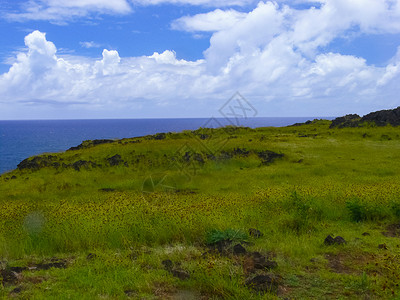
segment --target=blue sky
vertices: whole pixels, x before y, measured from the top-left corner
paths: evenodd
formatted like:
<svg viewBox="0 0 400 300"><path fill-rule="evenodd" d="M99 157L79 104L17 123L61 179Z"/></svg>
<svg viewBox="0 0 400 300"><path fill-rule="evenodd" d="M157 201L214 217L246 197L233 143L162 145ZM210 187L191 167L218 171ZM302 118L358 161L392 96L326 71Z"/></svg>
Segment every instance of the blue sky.
<svg viewBox="0 0 400 300"><path fill-rule="evenodd" d="M258 116L335 116L351 113L365 114L374 110L394 108L400 105L400 0L329 0L311 1L305 0L256 2L251 0L20 0L3 0L0 9L0 119L36 119L206 117L218 115L218 110L236 92L240 92L258 111Z"/></svg>

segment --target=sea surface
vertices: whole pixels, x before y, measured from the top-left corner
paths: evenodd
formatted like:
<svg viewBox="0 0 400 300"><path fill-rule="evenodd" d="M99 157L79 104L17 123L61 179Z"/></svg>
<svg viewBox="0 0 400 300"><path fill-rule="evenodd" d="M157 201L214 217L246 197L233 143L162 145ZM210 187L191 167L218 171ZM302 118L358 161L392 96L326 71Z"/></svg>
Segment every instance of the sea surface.
<svg viewBox="0 0 400 300"><path fill-rule="evenodd" d="M94 120L38 120L16 121L0 121L0 174L16 168L19 163L26 158L43 153L64 151L73 146L78 146L83 140L102 139L115 139L135 137L163 132L179 132L183 130L193 130L203 127L208 127L215 128L221 125L225 126L230 124L227 119L192 118L188 119L116 119ZM272 117L270 118L244 118L233 120L235 126L260 127L273 126L277 127L291 125L298 122L303 122L317 118L315 117L299 117L277 118Z"/></svg>

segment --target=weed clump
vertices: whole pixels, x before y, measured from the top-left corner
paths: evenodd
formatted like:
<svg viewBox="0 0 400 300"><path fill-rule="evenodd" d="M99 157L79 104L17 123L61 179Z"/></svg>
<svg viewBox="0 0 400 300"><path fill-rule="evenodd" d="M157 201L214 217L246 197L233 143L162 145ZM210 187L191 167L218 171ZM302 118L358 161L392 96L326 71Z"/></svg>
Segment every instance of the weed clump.
<svg viewBox="0 0 400 300"><path fill-rule="evenodd" d="M214 245L221 242L228 241L232 243L236 242L237 243L243 242L247 240L248 239L248 235L244 232L240 230L228 229L224 230L212 229L206 235L206 244L209 245Z"/></svg>
<svg viewBox="0 0 400 300"><path fill-rule="evenodd" d="M367 221L375 221L382 220L390 216L385 211L383 207L378 205L363 203L360 200L356 199L355 200L347 201L346 206L350 213L350 217L352 221L356 222Z"/></svg>

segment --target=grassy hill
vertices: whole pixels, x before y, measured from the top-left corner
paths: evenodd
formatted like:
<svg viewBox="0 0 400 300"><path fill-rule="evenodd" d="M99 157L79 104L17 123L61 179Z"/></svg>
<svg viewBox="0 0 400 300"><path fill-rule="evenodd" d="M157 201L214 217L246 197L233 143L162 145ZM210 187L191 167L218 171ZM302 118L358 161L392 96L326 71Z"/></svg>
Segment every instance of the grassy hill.
<svg viewBox="0 0 400 300"><path fill-rule="evenodd" d="M0 176L0 296L39 299L276 299L389 299L399 297L400 209L400 129L395 127L330 128L331 121L317 120L307 124L278 128L258 128L230 127L160 134L130 139L89 141L62 153L44 154L22 161L18 169Z"/></svg>

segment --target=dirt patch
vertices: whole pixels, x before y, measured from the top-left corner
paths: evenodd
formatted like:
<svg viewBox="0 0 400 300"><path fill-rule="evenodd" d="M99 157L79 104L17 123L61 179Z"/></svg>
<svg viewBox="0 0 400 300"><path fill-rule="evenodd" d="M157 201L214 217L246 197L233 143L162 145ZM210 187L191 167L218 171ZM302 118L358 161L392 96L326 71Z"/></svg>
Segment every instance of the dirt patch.
<svg viewBox="0 0 400 300"><path fill-rule="evenodd" d="M200 293L196 291L188 290L178 290L171 298L171 299L176 300L191 300L206 299L202 297L201 297Z"/></svg>
<svg viewBox="0 0 400 300"><path fill-rule="evenodd" d="M177 291L175 287L167 283L163 282L155 282L153 288L153 293L156 297L160 297L162 299L173 299L172 297Z"/></svg>
<svg viewBox="0 0 400 300"><path fill-rule="evenodd" d="M359 254L341 253L335 254L329 253L324 255L328 261L328 265L331 270L336 273L343 274L361 274L363 269L367 264L373 260L373 255L364 253Z"/></svg>
<svg viewBox="0 0 400 300"><path fill-rule="evenodd" d="M337 255L333 254L326 254L325 257L328 261L329 268L334 272L337 273L351 274L354 270L350 268L345 265L346 258L343 255L339 254Z"/></svg>
<svg viewBox="0 0 400 300"><path fill-rule="evenodd" d="M383 235L387 237L400 237L400 223L394 223L396 224L392 224L388 225L385 232L382 232Z"/></svg>

